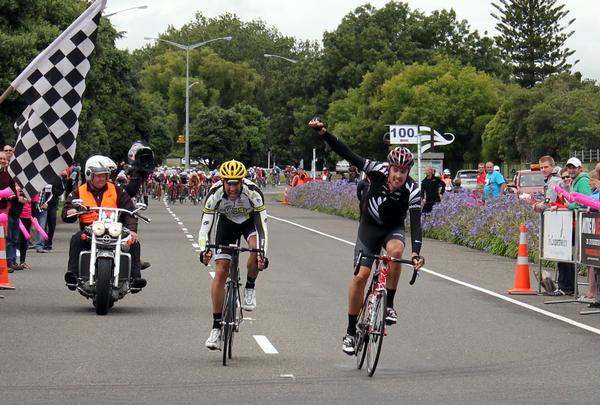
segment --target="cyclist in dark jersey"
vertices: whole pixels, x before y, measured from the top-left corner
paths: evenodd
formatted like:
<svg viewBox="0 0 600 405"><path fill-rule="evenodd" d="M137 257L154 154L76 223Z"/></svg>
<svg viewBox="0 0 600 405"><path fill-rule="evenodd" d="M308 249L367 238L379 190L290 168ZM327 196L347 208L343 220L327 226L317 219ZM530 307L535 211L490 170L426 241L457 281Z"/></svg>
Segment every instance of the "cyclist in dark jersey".
<svg viewBox="0 0 600 405"><path fill-rule="evenodd" d="M412 260L416 268L420 268L424 263L424 258L420 256L422 241L420 191L418 184L408 175L414 162L412 154L407 148L397 147L388 154L387 162L379 162L366 159L354 153L343 143L327 130L326 124L317 117L308 123L333 150L352 165L365 172L371 184L362 197L364 201L361 208L361 216L355 248L355 262L357 266L359 251L373 255L380 254L381 248L385 249L388 255L401 258L405 247L404 224L407 213L409 214L411 230ZM363 257L351 283L349 291L348 325L346 334L343 339L343 352L352 356L355 352L356 326L358 315L363 303L364 291L374 260ZM390 274L387 279L387 296L386 323L391 324L397 323L397 314L393 307L394 299L401 270L400 264L391 262L390 267Z"/></svg>

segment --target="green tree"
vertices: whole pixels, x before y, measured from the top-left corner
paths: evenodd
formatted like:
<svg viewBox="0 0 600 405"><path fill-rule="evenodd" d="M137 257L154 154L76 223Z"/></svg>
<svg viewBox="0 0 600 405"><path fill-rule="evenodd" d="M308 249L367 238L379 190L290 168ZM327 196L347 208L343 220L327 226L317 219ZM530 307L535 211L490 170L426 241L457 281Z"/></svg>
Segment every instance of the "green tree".
<svg viewBox="0 0 600 405"><path fill-rule="evenodd" d="M209 167L215 167L219 163L234 158L250 165L255 165L266 161L266 154L265 137L268 121L257 108L247 105L239 104L231 109L226 109L216 106L202 109L194 119L190 128L190 151L192 158L203 159L209 159Z"/></svg>
<svg viewBox="0 0 600 405"><path fill-rule="evenodd" d="M481 38L477 32L471 32L466 20L458 21L455 12L451 10L436 11L429 15L411 10L407 3L391 1L379 10L368 4L357 8L354 12L347 14L335 31L325 33L324 38L323 62L328 72L328 82L332 91L336 88L345 89L358 86L364 74L371 70L379 60L392 64L399 60L406 64L432 62L436 51L454 57L465 63L471 63L483 71L494 72L500 68L498 53L489 39Z"/></svg>
<svg viewBox="0 0 600 405"><path fill-rule="evenodd" d="M575 31L565 31L576 19L570 19L564 26L560 23L569 13L564 4L558 5L556 0L499 0L499 3L491 4L499 12L490 14L497 20L496 29L501 33L496 38L496 42L501 49L505 62L512 67L512 74L516 81L523 87L530 88L542 81L549 76L557 73L569 71L571 65L566 61L575 51L563 46L567 40Z"/></svg>
<svg viewBox="0 0 600 405"><path fill-rule="evenodd" d="M563 73L552 77L531 89L519 89L512 92L507 98L494 118L486 127L484 135L484 155L491 159L498 158L509 161L534 162L542 155L551 155L559 160L566 160L574 150L596 148L600 141L600 88L594 81L582 81L580 76Z"/></svg>
<svg viewBox="0 0 600 405"><path fill-rule="evenodd" d="M366 75L360 87L349 91L347 98L332 103L328 114L333 130L341 136L353 147L363 151L367 156L380 159L385 156L387 148L383 144L382 139L388 124L420 124L433 127L440 132L450 132L456 136L455 143L441 147L451 167L460 167L465 160L476 161L480 158L474 151L480 150L482 133L486 123L493 117L500 105L500 83L485 73L478 72L472 67L464 67L449 58L438 58L434 65L413 64L405 67L398 65L391 67L379 66L371 73Z"/></svg>

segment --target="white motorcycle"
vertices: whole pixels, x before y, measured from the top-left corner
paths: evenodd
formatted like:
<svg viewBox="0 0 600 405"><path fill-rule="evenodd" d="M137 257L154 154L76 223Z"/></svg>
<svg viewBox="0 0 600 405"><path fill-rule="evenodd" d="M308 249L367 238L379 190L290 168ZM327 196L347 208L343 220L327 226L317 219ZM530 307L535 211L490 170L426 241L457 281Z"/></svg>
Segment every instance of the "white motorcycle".
<svg viewBox="0 0 600 405"><path fill-rule="evenodd" d="M130 286L131 272L131 256L129 252L131 242L130 231L119 220L120 214L130 214L149 223L150 219L143 216L137 212L148 207L142 203L136 203L136 209L132 211L120 208L96 207L86 207L81 200L73 200L73 204L79 211L77 215L92 211L98 212L98 217L92 224L85 227L81 237L91 240L91 250L82 251L79 256L77 291L88 299L92 299L97 315L105 315L115 302L123 298L127 294L141 291Z"/></svg>

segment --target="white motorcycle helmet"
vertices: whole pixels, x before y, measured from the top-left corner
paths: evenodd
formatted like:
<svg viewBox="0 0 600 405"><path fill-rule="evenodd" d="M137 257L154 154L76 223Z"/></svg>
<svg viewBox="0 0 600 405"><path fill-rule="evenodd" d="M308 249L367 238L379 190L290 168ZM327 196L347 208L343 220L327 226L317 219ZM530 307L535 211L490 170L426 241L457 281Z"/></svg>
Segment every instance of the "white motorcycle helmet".
<svg viewBox="0 0 600 405"><path fill-rule="evenodd" d="M105 156L99 155L94 155L87 160L85 166L85 175L86 181L91 181L94 174L109 174L118 167L113 160Z"/></svg>

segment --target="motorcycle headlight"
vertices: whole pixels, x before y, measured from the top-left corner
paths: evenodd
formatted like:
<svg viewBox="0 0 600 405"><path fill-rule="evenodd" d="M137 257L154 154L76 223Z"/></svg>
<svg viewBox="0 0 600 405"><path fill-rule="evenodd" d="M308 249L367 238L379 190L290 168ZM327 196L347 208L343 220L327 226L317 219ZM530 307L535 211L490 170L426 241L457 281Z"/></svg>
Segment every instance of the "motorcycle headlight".
<svg viewBox="0 0 600 405"><path fill-rule="evenodd" d="M99 221L95 221L92 225L92 231L95 235L99 237L103 235L104 235L106 228L103 222Z"/></svg>
<svg viewBox="0 0 600 405"><path fill-rule="evenodd" d="M121 235L122 231L123 228L121 223L117 222L115 222L110 225L108 229L109 235L116 238L117 237Z"/></svg>

